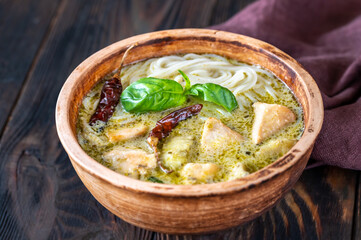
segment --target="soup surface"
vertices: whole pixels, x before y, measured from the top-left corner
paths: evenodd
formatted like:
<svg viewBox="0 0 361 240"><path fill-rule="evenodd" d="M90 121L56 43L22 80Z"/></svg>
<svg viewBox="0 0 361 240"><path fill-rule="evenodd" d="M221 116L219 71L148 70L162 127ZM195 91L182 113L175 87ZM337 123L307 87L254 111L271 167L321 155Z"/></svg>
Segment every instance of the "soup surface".
<svg viewBox="0 0 361 240"><path fill-rule="evenodd" d="M233 92L239 106L230 112L221 106L190 96L183 105L158 112L136 113L126 112L121 102L117 105L111 118L106 123L99 121L93 125L89 125L89 121L97 107L104 82L113 75L105 76L84 98L78 114L77 131L78 141L87 154L104 165L122 174L145 181L173 184L197 184L227 181L243 177L264 167L276 160L290 149L302 135L304 125L301 107L288 87L270 72L258 66L253 66L211 54L186 54L150 59L127 66L122 69L121 80L124 89L132 83L144 77L152 77L175 80L185 87L184 79L178 71L182 70L189 77L191 84L213 83L221 85ZM195 104L203 104L203 108L198 115L194 116L179 123L166 138L158 144L160 162L172 173L163 172L156 164L153 150L146 141L150 131L155 127L157 121L174 111ZM291 117L277 129L266 130L283 121L275 118L281 117L283 113ZM261 122L269 117L275 123ZM261 134L271 131L268 135ZM254 128L259 128L258 133Z"/></svg>

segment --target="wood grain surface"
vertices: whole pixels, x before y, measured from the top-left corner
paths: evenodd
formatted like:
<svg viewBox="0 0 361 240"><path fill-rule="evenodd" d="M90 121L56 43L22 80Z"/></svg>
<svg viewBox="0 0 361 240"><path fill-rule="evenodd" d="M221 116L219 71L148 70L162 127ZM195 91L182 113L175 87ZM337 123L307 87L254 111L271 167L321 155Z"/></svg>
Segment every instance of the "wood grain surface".
<svg viewBox="0 0 361 240"><path fill-rule="evenodd" d="M253 221L229 230L208 235L188 236L165 235L140 229L117 218L99 204L91 195L78 178L57 137L54 120L55 103L62 84L73 69L89 55L111 43L136 34L163 29L189 27L204 27L225 21L250 1L214 0L153 0L103 1L97 0L21 1L0 0L0 86L2 90L0 97L0 127L1 131L0 150L0 239L205 239L361 239L361 230L359 172L330 167L322 167L305 171L296 185L274 208Z"/></svg>
<svg viewBox="0 0 361 240"><path fill-rule="evenodd" d="M0 40L0 89L2 89L0 97L0 134L1 134L6 121L17 99L23 83L27 78L28 73L32 71L33 66L33 62L39 52L44 41L47 37L47 33L51 27L52 19L59 4L60 0L49 1L45 0L33 1L20 1L4 0L0 2L0 31L1 35ZM43 7L38 7L40 5Z"/></svg>

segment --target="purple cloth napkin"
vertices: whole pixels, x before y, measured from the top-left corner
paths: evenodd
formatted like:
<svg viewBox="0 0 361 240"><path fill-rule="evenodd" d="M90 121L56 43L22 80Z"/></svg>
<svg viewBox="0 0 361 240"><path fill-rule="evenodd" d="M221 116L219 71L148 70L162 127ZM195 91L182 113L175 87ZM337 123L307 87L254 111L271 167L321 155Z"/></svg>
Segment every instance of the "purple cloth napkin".
<svg viewBox="0 0 361 240"><path fill-rule="evenodd" d="M286 52L301 63L315 79L321 91L325 109L325 115L323 127L317 140L309 163L309 167L321 165L332 165L345 168L361 170L361 27L361 0L261 0L249 6L226 22L210 28L247 35L267 42Z"/></svg>

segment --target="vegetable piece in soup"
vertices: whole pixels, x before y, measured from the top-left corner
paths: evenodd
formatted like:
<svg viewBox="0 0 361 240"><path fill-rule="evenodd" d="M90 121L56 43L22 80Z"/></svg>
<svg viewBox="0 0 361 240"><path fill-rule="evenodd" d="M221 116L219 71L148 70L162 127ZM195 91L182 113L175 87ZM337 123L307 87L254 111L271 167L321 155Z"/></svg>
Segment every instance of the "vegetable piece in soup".
<svg viewBox="0 0 361 240"><path fill-rule="evenodd" d="M104 83L113 76L106 76L84 97L77 120L77 134L80 145L89 155L104 165L117 172L136 179L162 184L204 184L228 181L244 177L270 164L289 151L302 135L304 126L302 109L289 88L269 71L258 66L243 63L212 54L192 54L166 56L147 60L123 67L120 77L123 91L119 102L110 118L105 122L98 121L93 124L88 124L96 110ZM164 119L169 116L178 116L180 120L170 126ZM181 109L191 109L200 105L190 114ZM155 134L159 130L163 135Z"/></svg>

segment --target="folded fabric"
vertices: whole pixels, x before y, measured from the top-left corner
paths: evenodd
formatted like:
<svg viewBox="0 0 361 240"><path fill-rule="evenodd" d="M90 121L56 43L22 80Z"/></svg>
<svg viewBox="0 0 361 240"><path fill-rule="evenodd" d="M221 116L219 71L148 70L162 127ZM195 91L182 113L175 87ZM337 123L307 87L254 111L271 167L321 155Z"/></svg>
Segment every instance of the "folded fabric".
<svg viewBox="0 0 361 240"><path fill-rule="evenodd" d="M224 23L210 28L247 35L267 42L286 52L297 60L306 68L316 81L321 91L325 109L325 114L323 127L317 140L309 163L309 167L321 165L332 165L345 168L361 170L361 27L361 0L261 0L252 4Z"/></svg>

